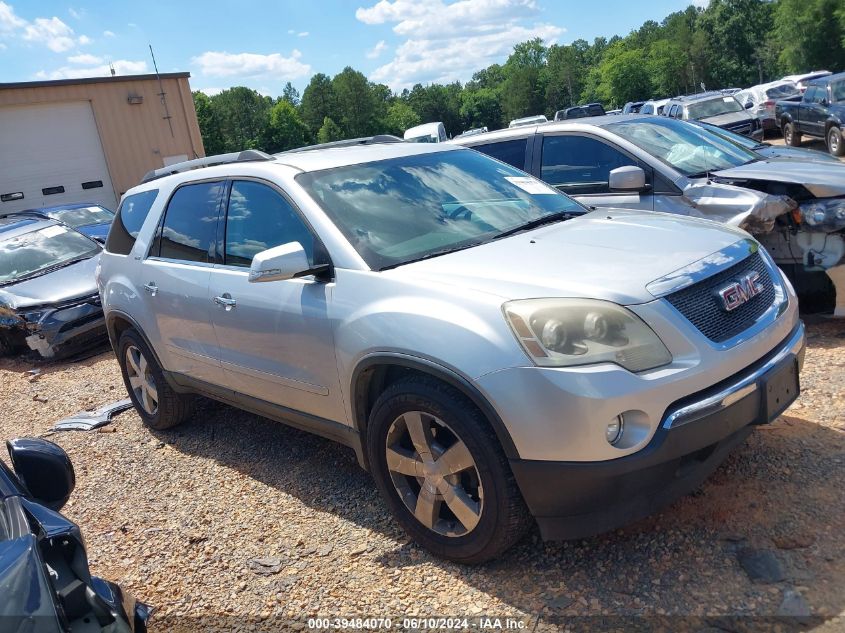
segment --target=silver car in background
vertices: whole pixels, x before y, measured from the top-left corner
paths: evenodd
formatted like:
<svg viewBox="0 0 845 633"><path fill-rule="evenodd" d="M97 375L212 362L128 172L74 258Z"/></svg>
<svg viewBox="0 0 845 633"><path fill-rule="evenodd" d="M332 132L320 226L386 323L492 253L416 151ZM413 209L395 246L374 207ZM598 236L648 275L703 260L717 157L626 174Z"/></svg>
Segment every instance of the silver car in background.
<svg viewBox="0 0 845 633"><path fill-rule="evenodd" d="M763 132L780 129L775 114L775 105L777 101L796 98L800 99L802 93L794 81L780 80L755 86L741 91L734 95L737 101L751 113L758 118L762 126Z"/></svg>
<svg viewBox="0 0 845 633"><path fill-rule="evenodd" d="M253 151L167 167L124 195L105 248L98 277L109 331L130 397L143 421L154 429L170 428L188 418L195 393L207 396L347 444L370 473L396 519L414 539L436 554L465 564L497 557L524 534L532 515L545 539L576 538L603 532L641 517L698 486L754 426L772 421L796 398L805 337L792 288L764 250L743 231L712 222L633 210L589 210L539 180L482 154L449 145L366 140L269 156ZM278 446L279 468L284 468L286 446Z"/></svg>
<svg viewBox="0 0 845 633"><path fill-rule="evenodd" d="M818 300L825 308L832 307L830 294L845 298L845 287L834 289L825 271L845 264L845 165L837 161L771 160L703 127L665 117L626 115L554 123L515 130L504 130L455 141L525 170L591 207L620 207L652 210L709 219L746 229L765 245L777 263L792 276L800 292L803 288L823 296Z"/></svg>

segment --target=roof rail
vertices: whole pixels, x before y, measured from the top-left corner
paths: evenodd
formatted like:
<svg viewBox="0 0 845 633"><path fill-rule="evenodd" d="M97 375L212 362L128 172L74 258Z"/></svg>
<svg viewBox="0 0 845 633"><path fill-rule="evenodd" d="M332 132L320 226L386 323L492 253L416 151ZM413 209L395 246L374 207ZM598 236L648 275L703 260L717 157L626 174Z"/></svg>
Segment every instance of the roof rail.
<svg viewBox="0 0 845 633"><path fill-rule="evenodd" d="M140 182L144 183L170 175L181 173L196 169L217 165L240 162L271 161L276 159L272 156L259 150L250 149L242 151L216 155L185 161L154 170L149 171Z"/></svg>
<svg viewBox="0 0 845 633"><path fill-rule="evenodd" d="M281 152L281 154L293 153L323 149L346 147L352 146L365 145L388 143L405 143L404 139L391 135L384 134L368 137L364 137L330 142L306 146Z"/></svg>

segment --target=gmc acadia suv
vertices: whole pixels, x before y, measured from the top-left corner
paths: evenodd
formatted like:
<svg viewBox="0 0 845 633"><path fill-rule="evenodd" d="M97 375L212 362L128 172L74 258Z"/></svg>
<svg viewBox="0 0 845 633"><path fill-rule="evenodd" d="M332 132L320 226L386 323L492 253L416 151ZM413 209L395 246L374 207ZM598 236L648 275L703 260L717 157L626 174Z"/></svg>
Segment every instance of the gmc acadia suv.
<svg viewBox="0 0 845 633"><path fill-rule="evenodd" d="M412 537L437 555L468 564L493 558L518 540L534 517L545 539L569 539L605 531L643 516L698 486L753 428L776 418L796 397L805 336L792 288L767 254L746 232L707 221L643 211L589 210L535 178L477 152L446 144L410 144L377 137L270 156L253 151L192 161L154 172L125 194L107 241L98 277L109 332L129 394L143 421L156 430L174 426L187 417L198 393L352 446L398 521Z"/></svg>

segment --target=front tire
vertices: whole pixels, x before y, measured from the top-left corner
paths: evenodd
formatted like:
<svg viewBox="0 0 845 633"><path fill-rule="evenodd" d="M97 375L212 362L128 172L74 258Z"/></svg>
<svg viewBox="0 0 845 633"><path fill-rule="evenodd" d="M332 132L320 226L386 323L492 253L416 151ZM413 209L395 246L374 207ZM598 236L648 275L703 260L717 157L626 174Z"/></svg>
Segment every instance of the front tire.
<svg viewBox="0 0 845 633"><path fill-rule="evenodd" d="M117 349L117 355L126 388L135 408L145 425L155 430L163 430L171 428L183 422L192 413L195 397L177 393L170 388L156 359L138 332L131 328L124 331L119 338Z"/></svg>
<svg viewBox="0 0 845 633"><path fill-rule="evenodd" d="M530 524L530 518L506 458L495 434L479 410L457 390L434 379L412 378L391 385L378 399L373 407L367 432L367 448L371 469L378 488L395 518L415 541L436 555L459 563L478 564L497 557L520 539Z"/></svg>
<svg viewBox="0 0 845 633"><path fill-rule="evenodd" d="M786 144L793 147L797 147L801 145L801 134L798 133L793 122L786 122L783 126L783 136Z"/></svg>
<svg viewBox="0 0 845 633"><path fill-rule="evenodd" d="M845 155L845 144L843 141L842 133L840 128L836 126L831 126L826 135L827 146L831 155L838 157Z"/></svg>

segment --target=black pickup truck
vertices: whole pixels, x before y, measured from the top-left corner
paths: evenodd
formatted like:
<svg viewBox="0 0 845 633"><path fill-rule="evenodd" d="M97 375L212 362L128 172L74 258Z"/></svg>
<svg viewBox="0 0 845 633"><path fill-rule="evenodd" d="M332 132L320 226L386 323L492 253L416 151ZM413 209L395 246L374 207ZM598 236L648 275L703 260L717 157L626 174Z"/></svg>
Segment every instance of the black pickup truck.
<svg viewBox="0 0 845 633"><path fill-rule="evenodd" d="M831 154L835 156L845 156L845 142L841 133L845 125L845 73L840 73L812 81L800 101L777 101L776 106L776 119L779 123L786 143L791 146L800 146L802 134L824 139Z"/></svg>

